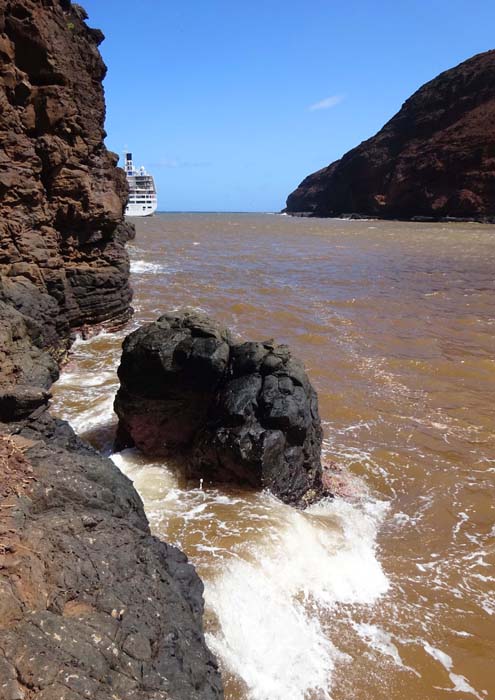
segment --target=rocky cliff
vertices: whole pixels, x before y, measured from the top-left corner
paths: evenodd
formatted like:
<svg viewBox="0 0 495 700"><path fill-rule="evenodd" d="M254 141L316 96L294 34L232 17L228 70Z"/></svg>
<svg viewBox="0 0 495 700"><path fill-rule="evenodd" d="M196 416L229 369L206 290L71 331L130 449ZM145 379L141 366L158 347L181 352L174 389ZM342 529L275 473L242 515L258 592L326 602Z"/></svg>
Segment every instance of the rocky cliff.
<svg viewBox="0 0 495 700"><path fill-rule="evenodd" d="M86 697L96 700L215 700L222 697L222 685L216 662L204 643L202 583L183 553L151 536L141 501L130 481L111 463L79 440L68 425L51 417L48 411L50 386L58 375L58 364L69 346L73 331L86 325L119 324L130 316L129 262L124 243L134 232L122 219L127 192L124 174L116 168L117 158L104 147L104 97L101 82L106 70L97 48L104 36L86 25L84 9L66 0L0 0L0 700L79 700Z"/></svg>
<svg viewBox="0 0 495 700"><path fill-rule="evenodd" d="M480 220L495 220L495 50L478 55L443 73L422 87L406 101L399 112L372 138L364 142L327 167L307 177L287 199L287 213L302 213L324 217L356 213L375 217L408 219L419 217L438 219L450 217Z"/></svg>
<svg viewBox="0 0 495 700"><path fill-rule="evenodd" d="M45 349L57 360L67 347L72 330L85 325L126 320L130 313L129 264L124 242L133 235L133 229L122 221L127 193L125 175L116 167L117 156L109 152L103 143L105 110L102 82L106 69L97 48L103 37L102 32L86 27L84 9L65 0L40 2L0 0L0 311L4 319L0 336L0 414L6 416L6 406L18 402L21 414L44 401L47 387L56 375L56 368L38 352ZM33 346L30 358L23 350Z"/></svg>
<svg viewBox="0 0 495 700"><path fill-rule="evenodd" d="M105 109L102 82L106 69L97 48L103 37L102 32L86 27L83 9L67 1L23 2L0 0L0 274L28 280L56 302L57 334L59 338L66 337L69 329L88 323L93 324L128 315L131 295L128 280L128 260L123 243L130 231L121 221L128 189L123 172L116 168L117 156L106 149L103 142Z"/></svg>

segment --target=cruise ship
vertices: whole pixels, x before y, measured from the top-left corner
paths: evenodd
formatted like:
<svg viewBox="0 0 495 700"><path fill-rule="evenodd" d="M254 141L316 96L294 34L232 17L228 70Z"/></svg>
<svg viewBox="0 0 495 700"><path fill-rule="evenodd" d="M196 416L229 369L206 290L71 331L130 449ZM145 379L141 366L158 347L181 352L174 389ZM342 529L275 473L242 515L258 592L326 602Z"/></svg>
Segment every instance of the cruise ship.
<svg viewBox="0 0 495 700"><path fill-rule="evenodd" d="M148 174L144 167L138 169L134 167L132 153L125 153L125 164L124 168L129 186L129 197L125 213L129 217L140 217L153 215L157 208L157 195L154 180L152 175Z"/></svg>

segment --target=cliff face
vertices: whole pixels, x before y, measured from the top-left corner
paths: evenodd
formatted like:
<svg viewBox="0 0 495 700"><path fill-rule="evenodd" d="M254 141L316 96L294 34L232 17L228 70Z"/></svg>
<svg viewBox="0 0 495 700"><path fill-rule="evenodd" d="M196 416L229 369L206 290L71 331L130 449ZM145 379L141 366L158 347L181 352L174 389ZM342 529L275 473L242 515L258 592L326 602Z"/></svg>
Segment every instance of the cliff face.
<svg viewBox="0 0 495 700"><path fill-rule="evenodd" d="M0 419L17 412L21 414L44 402L46 391L57 374L56 366L40 352L46 348L56 359L67 346L71 330L84 325L125 319L130 313L129 264L124 242L133 234L132 228L122 222L127 191L124 173L116 168L117 156L107 151L103 143L105 109L102 82L106 70L98 50L103 34L86 26L84 9L67 1L57 0L10 2L0 0L0 313L2 320L0 335Z"/></svg>
<svg viewBox="0 0 495 700"><path fill-rule="evenodd" d="M121 222L127 189L124 173L116 168L117 156L107 151L103 143L105 109L102 82L106 70L98 50L103 34L86 26L82 8L62 0L9 2L0 0L0 274L26 278L57 302L60 336L67 335L69 329L88 323L94 324L128 314L131 294L128 282L128 261L122 241L129 233Z"/></svg>
<svg viewBox="0 0 495 700"><path fill-rule="evenodd" d="M105 69L97 48L103 34L86 26L84 9L65 0L0 0L0 700L79 700L86 697L96 700L218 700L224 696L216 662L205 644L202 627L203 585L183 553L151 536L140 498L129 480L111 463L82 442L66 423L53 419L47 410L51 383L58 377L58 362L70 343L71 331L85 324L120 323L130 315L129 263L124 243L134 232L122 219L127 192L125 176L103 144L104 101L101 83Z"/></svg>
<svg viewBox="0 0 495 700"><path fill-rule="evenodd" d="M315 216L339 216L348 212L387 218L430 217L436 219L447 217L489 220L495 217L495 50L478 55L443 73L422 87L406 101L399 112L374 136L346 154L338 161L307 177L287 199L287 213L309 213Z"/></svg>

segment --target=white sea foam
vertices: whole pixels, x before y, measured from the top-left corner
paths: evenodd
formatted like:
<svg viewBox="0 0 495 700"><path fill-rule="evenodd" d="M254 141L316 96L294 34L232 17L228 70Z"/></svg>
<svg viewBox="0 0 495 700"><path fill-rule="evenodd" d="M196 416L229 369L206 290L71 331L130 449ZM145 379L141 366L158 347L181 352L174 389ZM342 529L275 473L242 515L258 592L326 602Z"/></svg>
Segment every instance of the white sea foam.
<svg viewBox="0 0 495 700"><path fill-rule="evenodd" d="M132 260L130 268L132 273L139 274L152 274L163 273L167 271L165 266L156 263L139 260Z"/></svg>
<svg viewBox="0 0 495 700"><path fill-rule="evenodd" d="M495 604L493 603L492 596L487 596L481 600L480 605L482 609L483 609L485 613L491 616L495 615Z"/></svg>
<svg viewBox="0 0 495 700"><path fill-rule="evenodd" d="M452 672L453 664L453 660L448 654L424 641L423 642L423 646L426 652L443 666L448 673L448 674L453 686L452 691L455 692L463 692L468 693L481 700L483 699L470 684L464 676Z"/></svg>
<svg viewBox="0 0 495 700"><path fill-rule="evenodd" d="M76 354L76 351L82 347L91 345L105 337L114 339L122 337L126 334L123 332L118 332L102 330L94 334L90 334L89 337L85 337L80 333L76 333L74 342L71 347L71 358Z"/></svg>
<svg viewBox="0 0 495 700"><path fill-rule="evenodd" d="M328 691L331 674L339 654L325 635L316 616L309 616L303 605L291 599L282 581L273 578L273 572L264 569L262 562L254 565L243 560L230 563L223 575L215 584L207 585L206 594L208 605L216 614L222 630L217 634L206 634L210 648L219 655L227 669L241 677L248 687L252 698L258 700L302 700L307 690L320 691L322 700L330 697Z"/></svg>
<svg viewBox="0 0 495 700"><path fill-rule="evenodd" d="M104 371L99 373L86 375L77 372L63 371L57 383L57 384L66 387L70 390L71 387L77 388L84 387L100 387L109 382L115 383L115 378L116 376L114 371Z"/></svg>
<svg viewBox="0 0 495 700"><path fill-rule="evenodd" d="M369 646L377 651L381 654L392 659L397 666L410 671L420 678L420 674L414 669L404 664L397 647L392 640L392 635L376 625L361 623L354 623L353 626L358 634Z"/></svg>
<svg viewBox="0 0 495 700"><path fill-rule="evenodd" d="M453 528L453 534L455 538L463 525L468 521L469 521L469 516L467 513L463 512L459 512L458 515L459 515L459 519L458 521Z"/></svg>
<svg viewBox="0 0 495 700"><path fill-rule="evenodd" d="M103 401L99 401L91 405L85 411L78 411L77 415L67 417L75 432L82 435L86 432L98 426L111 422L114 417L113 407L114 399L112 395Z"/></svg>
<svg viewBox="0 0 495 700"><path fill-rule="evenodd" d="M206 583L205 597L207 605L215 614L220 624L219 632L208 633L208 642L229 670L242 678L248 687L253 700L303 700L309 692L318 693L322 700L329 697L332 672L336 663L345 658L330 642L320 623L320 612L338 602L351 603L371 603L388 589L388 582L375 556L374 545L377 527L386 507L380 503L357 507L337 500L330 504L322 503L303 513L273 501L284 524L268 532L263 541L250 548L249 557L228 562L218 577Z"/></svg>
<svg viewBox="0 0 495 700"><path fill-rule="evenodd" d="M132 479L136 488L142 497L144 502L152 508L154 508L168 498L174 499L174 490L177 485L177 480L174 475L165 468L159 464L146 464L144 459L136 449L129 449L112 455L111 460L128 476Z"/></svg>
<svg viewBox="0 0 495 700"><path fill-rule="evenodd" d="M281 503L268 493L251 494L245 499L213 489L181 490L175 475L166 464L149 463L133 449L113 456L114 462L131 478L143 498L148 515L155 531L165 536L170 518L180 518L183 536L193 532L195 543L188 553L197 565L207 563L207 575L203 573L206 607L219 626L207 633L208 644L221 660L224 667L244 681L253 700L304 700L309 694L322 700L329 700L332 675L336 664L347 659L331 642L323 624L324 613L337 603L372 604L390 585L375 555L375 540L378 527L388 509L385 502L347 503L339 499L320 503L302 512ZM239 519L243 518L241 535L235 548L228 544L239 533ZM211 557L219 562L211 566ZM210 525L217 529L211 534Z"/></svg>

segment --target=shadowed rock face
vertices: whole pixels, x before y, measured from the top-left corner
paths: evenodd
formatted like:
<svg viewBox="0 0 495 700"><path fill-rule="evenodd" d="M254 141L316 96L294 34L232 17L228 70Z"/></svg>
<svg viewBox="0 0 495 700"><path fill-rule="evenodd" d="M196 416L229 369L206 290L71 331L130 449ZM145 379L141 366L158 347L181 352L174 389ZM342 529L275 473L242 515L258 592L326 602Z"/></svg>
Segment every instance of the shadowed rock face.
<svg viewBox="0 0 495 700"><path fill-rule="evenodd" d="M185 454L188 472L191 477L223 482L233 482L268 488L285 502L300 505L308 504L322 495L320 458L322 434L318 411L317 397L300 362L292 357L287 346L266 342L234 343L229 332L204 315L184 312L162 316L157 322L146 325L125 339L119 374L121 385L114 405L119 418L119 447L134 445L149 455L163 455L180 451Z"/></svg>
<svg viewBox="0 0 495 700"><path fill-rule="evenodd" d="M339 216L351 213L388 218L410 219L414 217L440 218L451 217L484 220L495 220L495 50L478 55L443 73L422 87L406 101L399 112L373 137L347 153L339 160L306 178L288 198L286 211L290 213L308 213L314 216Z"/></svg>
<svg viewBox="0 0 495 700"><path fill-rule="evenodd" d="M119 432L122 444L135 444L146 454L162 454L189 444L202 426L206 423L213 399L219 389L227 370L230 351L230 334L207 317L195 314L163 316L155 323L144 326L126 338L121 363L118 372L121 383L115 406L120 419Z"/></svg>

